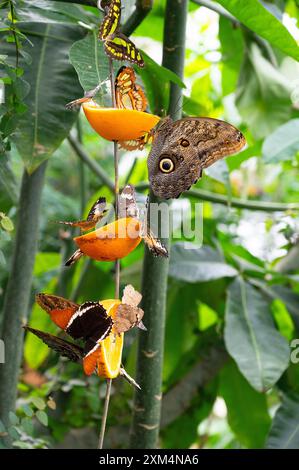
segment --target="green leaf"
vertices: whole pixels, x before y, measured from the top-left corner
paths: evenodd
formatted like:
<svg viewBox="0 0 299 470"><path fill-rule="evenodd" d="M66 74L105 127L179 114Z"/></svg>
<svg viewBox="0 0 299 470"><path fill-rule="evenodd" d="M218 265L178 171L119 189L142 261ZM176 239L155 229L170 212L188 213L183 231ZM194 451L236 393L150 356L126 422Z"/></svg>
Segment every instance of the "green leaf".
<svg viewBox="0 0 299 470"><path fill-rule="evenodd" d="M68 54L71 44L82 34L82 30L79 26L64 24L24 23L22 30L34 46L24 43L24 50L28 51L32 58L32 64L21 63L24 70L24 78L31 86L30 91L24 101L28 109L19 117L17 130L14 135L15 142L27 169L31 173L56 150L68 134L78 114L65 110L65 104L81 94L81 90L75 72L68 59ZM13 45L4 44L6 52L14 57L14 49Z"/></svg>
<svg viewBox="0 0 299 470"><path fill-rule="evenodd" d="M35 396L34 396L30 398L35 407L39 409L37 410L44 410L46 408L46 404L44 400L42 398Z"/></svg>
<svg viewBox="0 0 299 470"><path fill-rule="evenodd" d="M22 409L26 416L28 417L32 417L33 415L33 411L31 407L27 404L23 404L25 405L22 405Z"/></svg>
<svg viewBox="0 0 299 470"><path fill-rule="evenodd" d="M8 429L8 433L11 438L15 440L19 439L21 433L19 429L18 428L14 426L10 426Z"/></svg>
<svg viewBox="0 0 299 470"><path fill-rule="evenodd" d="M233 361L229 362L220 373L220 393L225 400L228 412L228 422L232 430L235 434L238 440L245 446L249 448L263 448L270 427L271 421L268 411L266 396L254 390L241 374Z"/></svg>
<svg viewBox="0 0 299 470"><path fill-rule="evenodd" d="M204 282L225 277L233 277L238 274L235 268L225 263L217 251L208 246L204 246L200 248L193 248L192 244L188 244L181 242L173 244L171 251L169 275L177 279L192 283L199 282Z"/></svg>
<svg viewBox="0 0 299 470"><path fill-rule="evenodd" d="M281 406L277 411L274 418L272 428L271 428L267 444L267 448L282 449L298 449L299 445L299 395L293 394L289 396L285 395L283 398Z"/></svg>
<svg viewBox="0 0 299 470"><path fill-rule="evenodd" d="M45 360L49 354L50 350L47 345L34 335L30 333L26 334L24 349L24 357L29 367L35 369L39 367ZM50 333L56 333L57 329L53 322L51 320L49 315L41 309L39 305L35 303L33 307L30 319L29 326ZM52 280L48 285L46 289L45 289L47 293L52 293L55 285L55 278L53 283Z"/></svg>
<svg viewBox="0 0 299 470"><path fill-rule="evenodd" d="M31 435L32 435L34 430L33 423L32 419L31 419L27 417L21 420L21 425L26 434Z"/></svg>
<svg viewBox="0 0 299 470"><path fill-rule="evenodd" d="M292 160L295 156L299 149L299 119L293 119L278 128L270 135L266 138L263 144L262 148L262 152L265 163L277 163L281 161Z"/></svg>
<svg viewBox="0 0 299 470"><path fill-rule="evenodd" d="M39 421L39 422L45 426L48 426L48 418L47 414L43 411L39 411L41 410L37 411L35 417L36 415L36 417Z"/></svg>
<svg viewBox="0 0 299 470"><path fill-rule="evenodd" d="M181 362L183 355L190 351L197 339L197 331L198 319L196 314L197 310L197 300L194 294L195 286L188 284L181 286L175 285L169 296L167 306L167 312L164 361L163 375L165 382L174 374L178 374L178 368Z"/></svg>
<svg viewBox="0 0 299 470"><path fill-rule="evenodd" d="M60 22L65 23L83 21L88 25L91 21L96 22L100 21L95 14L91 14L78 5L76 5L69 3L65 4L57 1L39 0L23 0L21 4L17 9L17 13L18 19L22 22L54 23Z"/></svg>
<svg viewBox="0 0 299 470"><path fill-rule="evenodd" d="M290 353L288 343L276 329L272 317L269 303L261 293L243 280L239 276L230 286L228 290L228 296L226 308L226 320L224 336L227 349L236 362L241 372L252 386L254 388L259 391L266 391L276 383L288 365Z"/></svg>
<svg viewBox="0 0 299 470"><path fill-rule="evenodd" d="M17 202L18 194L18 190L16 180L13 171L12 171L10 162L7 155L3 154L0 159L0 182L1 186L0 199L0 204L1 210L7 212L11 206Z"/></svg>
<svg viewBox="0 0 299 470"><path fill-rule="evenodd" d="M46 272L54 270L59 268L61 263L61 256L59 253L51 252L38 252L35 258L34 270L33 273L34 277L39 277Z"/></svg>
<svg viewBox="0 0 299 470"><path fill-rule="evenodd" d="M3 215L0 219L0 223L3 229L9 232L14 230L14 225L10 218L7 216Z"/></svg>
<svg viewBox="0 0 299 470"><path fill-rule="evenodd" d="M274 46L284 53L294 58L294 59L299 60L299 48L295 40L288 31L286 27L274 16L266 9L263 6L259 0L246 0L246 2L241 2L238 0L219 0L217 1L241 22L250 29L268 41Z"/></svg>
<svg viewBox="0 0 299 470"><path fill-rule="evenodd" d="M175 83L182 88L186 88L181 79L175 73L160 65L143 52L142 54L145 62L145 67L138 70L146 89L146 93L152 112L157 113L161 111L161 107L165 111L168 107L168 96L167 91L171 82Z"/></svg>
<svg viewBox="0 0 299 470"><path fill-rule="evenodd" d="M282 335L289 341L294 337L294 324L290 315L284 303L279 299L275 299L272 304L271 307L274 318L278 328Z"/></svg>
<svg viewBox="0 0 299 470"><path fill-rule="evenodd" d="M240 70L243 61L244 47L244 37L240 28L234 27L231 21L221 16L219 17L219 38L221 45L222 61L223 65L222 72L222 87L223 95L225 96L235 91L236 88Z"/></svg>
<svg viewBox="0 0 299 470"><path fill-rule="evenodd" d="M299 332L299 311L298 307L299 301L299 295L291 290L291 289L282 285L276 284L268 285L262 281L258 280L251 280L251 282L264 292L270 299L278 299L282 300L291 316L295 326Z"/></svg>
<svg viewBox="0 0 299 470"><path fill-rule="evenodd" d="M69 54L70 60L77 73L82 88L86 91L93 89L100 83L108 79L109 75L109 62L103 48L103 44L98 39L96 30L86 34L86 37L74 43L71 48ZM107 84L103 84L100 92L99 103L103 106L105 103L105 96L107 93Z"/></svg>
<svg viewBox="0 0 299 470"><path fill-rule="evenodd" d="M236 104L244 122L248 124L250 130L256 139L260 139L265 137L271 133L279 126L290 119L292 111L291 95L292 87L290 80L286 77L268 61L264 58L259 48L256 44L251 44L248 54L241 71L237 94Z"/></svg>
<svg viewBox="0 0 299 470"><path fill-rule="evenodd" d="M0 422L0 433L5 433L6 431L6 429L1 419Z"/></svg>
<svg viewBox="0 0 299 470"><path fill-rule="evenodd" d="M19 419L17 415L11 411L9 413L9 420L12 425L18 425L20 420Z"/></svg>

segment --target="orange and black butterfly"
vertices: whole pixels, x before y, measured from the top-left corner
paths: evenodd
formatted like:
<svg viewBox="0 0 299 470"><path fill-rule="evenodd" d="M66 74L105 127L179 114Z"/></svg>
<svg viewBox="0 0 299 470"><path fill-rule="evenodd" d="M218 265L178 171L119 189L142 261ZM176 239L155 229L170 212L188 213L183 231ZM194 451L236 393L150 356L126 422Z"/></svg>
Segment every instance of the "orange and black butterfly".
<svg viewBox="0 0 299 470"><path fill-rule="evenodd" d="M147 106L147 100L145 95L140 85L136 84L136 76L133 69L129 67L124 66L119 69L115 81L115 86L116 104L119 109L130 109L140 111L145 111Z"/></svg>
<svg viewBox="0 0 299 470"><path fill-rule="evenodd" d="M144 61L139 50L136 47L126 36L119 31L120 20L121 16L121 0L111 0L110 5L105 7L106 14L100 26L99 35L100 40L104 41L105 53L112 58L117 60L135 63L140 67L144 67Z"/></svg>
<svg viewBox="0 0 299 470"><path fill-rule="evenodd" d="M117 308L116 314L113 319L107 313L104 307L99 302L86 302L80 305L58 296L41 293L36 296L36 301L40 306L44 310L48 313L52 321L69 335L73 340L82 340L84 344L83 349L82 347L58 337L26 326L25 329L36 335L46 344L61 355L66 357L74 362L83 362L84 371L88 376L96 370L97 362L99 355L101 342L111 334L119 335L127 331L136 326L142 329L147 330L142 322L144 311L138 307L142 297L131 285L127 285L124 290L121 303Z"/></svg>
<svg viewBox="0 0 299 470"><path fill-rule="evenodd" d="M140 85L136 84L136 76L134 70L130 67L122 66L118 72L115 81L115 88L116 104L119 109L127 109L136 110L141 112L145 111L148 103L145 94ZM146 132L146 134L137 139L119 142L120 147L129 151L138 149L143 150L144 146L150 141L150 134Z"/></svg>

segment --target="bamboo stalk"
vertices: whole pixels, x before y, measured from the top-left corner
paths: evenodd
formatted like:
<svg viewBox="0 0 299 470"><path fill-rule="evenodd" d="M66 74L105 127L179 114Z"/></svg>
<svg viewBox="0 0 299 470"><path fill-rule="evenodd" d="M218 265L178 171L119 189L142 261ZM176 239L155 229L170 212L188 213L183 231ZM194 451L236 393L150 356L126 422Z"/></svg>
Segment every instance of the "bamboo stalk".
<svg viewBox="0 0 299 470"><path fill-rule="evenodd" d="M104 406L102 417L100 434L99 438L98 449L102 449L104 441L109 406L111 391L112 379L107 379L106 393L105 397ZM115 219L119 218L118 217L119 211L119 163L118 146L118 142L114 140L113 144L114 148L114 168L115 172L114 183L115 207ZM113 60L109 57L110 81L111 87L112 105L115 109L116 105L116 101L114 81ZM115 265L115 298L119 299L120 283L120 260L116 260Z"/></svg>
<svg viewBox="0 0 299 470"><path fill-rule="evenodd" d="M135 391L130 447L143 449L156 448L158 444L162 397L162 377L166 300L168 269L168 259L155 258L146 250L145 254L142 279L142 292L143 296L142 307L145 312L145 322L148 330L139 335L137 359L137 381L140 385L141 391ZM185 53L185 35L188 4L188 0L167 0L165 13L163 51L163 65L174 72L182 78L183 74ZM170 89L169 113L173 119L179 119L181 110L182 94L181 88L172 83ZM159 202L150 192L150 203ZM164 244L168 245L168 240L163 240Z"/></svg>
<svg viewBox="0 0 299 470"><path fill-rule="evenodd" d="M33 268L37 246L40 205L46 167L47 163L43 162L33 174L29 175L25 169L23 173L19 202L18 220L15 237L11 268L4 300L2 329L0 335L5 345L5 364L0 364L0 419L7 425L9 411L14 410L17 393L17 385L22 358L23 336L22 324L27 319L31 289Z"/></svg>

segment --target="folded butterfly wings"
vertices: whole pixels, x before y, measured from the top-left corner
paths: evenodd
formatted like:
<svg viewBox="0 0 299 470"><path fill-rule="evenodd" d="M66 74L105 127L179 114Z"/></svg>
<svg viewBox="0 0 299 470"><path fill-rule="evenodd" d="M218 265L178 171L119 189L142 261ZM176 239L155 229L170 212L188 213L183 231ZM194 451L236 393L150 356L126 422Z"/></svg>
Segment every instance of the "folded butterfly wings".
<svg viewBox="0 0 299 470"><path fill-rule="evenodd" d="M116 60L127 61L135 63L140 67L144 67L144 61L139 50L136 47L133 42L129 40L126 36L119 31L120 20L121 16L121 0L112 0L109 6L105 8L106 14L100 26L99 35L100 40L104 41L104 46L106 54Z"/></svg>
<svg viewBox="0 0 299 470"><path fill-rule="evenodd" d="M141 300L141 295L133 287L129 285L124 290L122 301L117 305L115 314L111 317L101 303L93 302L86 302L81 305L76 304L60 297L44 294L38 294L36 298L37 303L49 314L53 322L67 333L71 337L76 340L81 339L84 343L84 348L63 339L26 326L25 329L36 335L53 350L75 362L83 361L84 372L88 375L92 374L96 369L100 354L101 344L110 334L119 335L136 326L145 330L142 320L144 312L138 306Z"/></svg>
<svg viewBox="0 0 299 470"><path fill-rule="evenodd" d="M156 236L153 233L147 224L140 220L140 215L136 199L136 195L134 187L128 183L123 190L119 198L119 218L129 218L136 219L139 223L140 227L138 236L142 238L154 256L168 257L168 251ZM68 225L79 226L84 230L88 228L93 228L99 220L101 220L105 212L105 200L101 197L93 206L89 213L86 221L70 222L66 222ZM78 248L66 263L66 267L73 264L85 254ZM130 237L130 228L128 227L126 236ZM134 235L136 235L134 229ZM147 216L145 218L147 221Z"/></svg>
<svg viewBox="0 0 299 470"><path fill-rule="evenodd" d="M148 159L148 168L150 184L155 195L165 199L178 197L183 192L188 190L201 176L203 170L225 156L238 152L243 148L246 142L244 137L240 131L228 123L215 119L190 117L173 122L169 117L160 122L154 132L154 141Z"/></svg>

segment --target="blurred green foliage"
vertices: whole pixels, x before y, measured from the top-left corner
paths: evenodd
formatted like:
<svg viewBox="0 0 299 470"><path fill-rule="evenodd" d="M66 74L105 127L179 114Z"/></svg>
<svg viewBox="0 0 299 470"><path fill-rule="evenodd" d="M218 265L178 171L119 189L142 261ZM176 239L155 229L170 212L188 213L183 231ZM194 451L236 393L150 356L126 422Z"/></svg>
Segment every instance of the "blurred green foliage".
<svg viewBox="0 0 299 470"><path fill-rule="evenodd" d="M290 364L290 343L299 334L299 285L298 212L294 211L268 213L230 208L230 194L243 200L297 202L299 197L298 136L299 85L299 48L287 28L298 33L298 3L294 0L266 2L239 2L227 0L216 1L235 17L234 21L191 2L188 20L185 77L183 84L174 74L160 67L165 1L157 0L151 12L136 30L134 40L145 52L146 68L140 73L152 112L166 112L170 81L178 83L184 90L183 114L223 118L238 126L246 136L249 146L238 155L216 164L195 187L227 196L227 205L203 202L203 247L183 245L183 238L173 240L170 260L162 408L166 408L169 394L179 403L175 413L162 422L160 444L164 448L202 447L207 448L299 448L299 364ZM6 97L0 113L0 143L3 154L0 159L0 258L1 274L0 309L8 276L18 207L18 196L23 165L31 172L45 159L49 159L42 204L39 249L35 259L30 326L49 332L57 332L48 317L34 302L34 294L43 291L72 298L78 302L113 297L113 264L83 260L70 270L63 267L64 261L73 250L73 230L62 231L53 221L78 219L100 194L113 201L110 192L87 166L83 166L66 140L70 130L82 142L87 153L113 178L112 146L93 132L81 113L65 111L65 104L96 84L107 77L107 60L95 40L99 14L96 9L63 2L22 0L20 7L12 0L7 2L0 33L4 45L0 58L1 79L5 85ZM95 447L104 384L97 377L85 378L80 366L61 360L31 334L25 338L23 369L20 379L17 412L11 415L9 430L0 425L1 436L10 433L16 447ZM107 446L127 447L133 390L119 378L113 385ZM146 160L143 154L122 153L120 163L121 185L130 174L130 181L137 185L147 180ZM129 282L139 289L144 248L140 246L122 262L122 287ZM135 375L136 331L126 334L124 364L130 374ZM199 202L193 195L172 203L174 220L188 203ZM189 384L193 392L180 409L180 398ZM212 351L220 355L222 361L207 360ZM207 379L201 382L201 362ZM145 200L145 191L139 191L139 200ZM195 213L192 208L189 219L194 222ZM11 19L11 4L16 15Z"/></svg>

